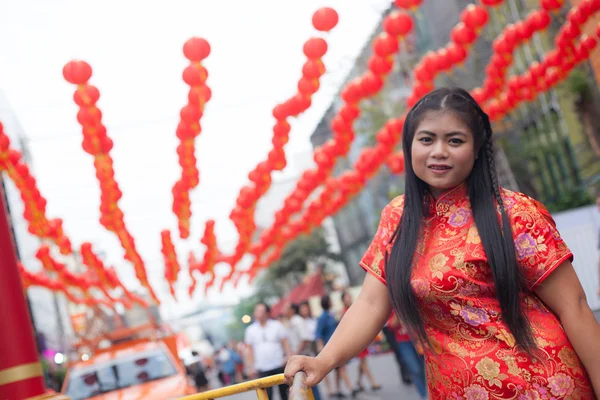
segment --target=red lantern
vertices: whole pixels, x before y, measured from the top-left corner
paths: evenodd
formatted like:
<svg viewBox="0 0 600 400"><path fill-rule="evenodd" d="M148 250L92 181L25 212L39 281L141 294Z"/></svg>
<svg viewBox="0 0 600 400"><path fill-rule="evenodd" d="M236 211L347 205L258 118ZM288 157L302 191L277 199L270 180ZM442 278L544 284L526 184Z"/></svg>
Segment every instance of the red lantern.
<svg viewBox="0 0 600 400"><path fill-rule="evenodd" d="M503 3L505 1L503 0L481 0L484 5L489 6L497 6Z"/></svg>
<svg viewBox="0 0 600 400"><path fill-rule="evenodd" d="M377 93L383 86L383 80L378 76L368 72L363 76L362 80L361 85L364 91L370 94Z"/></svg>
<svg viewBox="0 0 600 400"><path fill-rule="evenodd" d="M205 103L209 101L212 97L212 93L211 89L207 86L203 84L199 86L193 86L188 93L188 103L199 107L203 107Z"/></svg>
<svg viewBox="0 0 600 400"><path fill-rule="evenodd" d="M208 72L202 65L198 64L192 64L184 69L182 76L184 82L190 86L196 86L204 84L208 76Z"/></svg>
<svg viewBox="0 0 600 400"><path fill-rule="evenodd" d="M354 121L360 114L360 109L354 105L350 104L344 104L344 106L339 110L339 114L345 121L350 122Z"/></svg>
<svg viewBox="0 0 600 400"><path fill-rule="evenodd" d="M431 75L435 75L438 71L438 67L439 63L438 58L439 57L437 53L432 51L428 51L424 56L422 60L422 62L424 69L428 71Z"/></svg>
<svg viewBox="0 0 600 400"><path fill-rule="evenodd" d="M532 23L527 20L526 20L516 24L516 27L517 35L521 41L524 41L529 40L532 36L534 32L534 27Z"/></svg>
<svg viewBox="0 0 600 400"><path fill-rule="evenodd" d="M288 135L291 129L290 125L287 121L283 120L278 120L276 124L275 124L273 128L273 132L275 136L284 136Z"/></svg>
<svg viewBox="0 0 600 400"><path fill-rule="evenodd" d="M390 35L394 37L405 36L413 30L414 22L410 15L404 12L396 10L392 12L384 19L383 26L385 31Z"/></svg>
<svg viewBox="0 0 600 400"><path fill-rule="evenodd" d="M397 7L409 10L414 10L420 6L422 2L422 0L395 0L394 2Z"/></svg>
<svg viewBox="0 0 600 400"><path fill-rule="evenodd" d="M424 65L421 63L414 67L414 75L418 81L431 81L434 77L432 73L426 69Z"/></svg>
<svg viewBox="0 0 600 400"><path fill-rule="evenodd" d="M557 67L560 65L562 56L560 52L558 50L554 49L547 53L546 57L545 62L549 67Z"/></svg>
<svg viewBox="0 0 600 400"><path fill-rule="evenodd" d="M469 4L461 14L461 21L469 28L476 31L480 30L487 23L489 19L489 15L486 9L480 6Z"/></svg>
<svg viewBox="0 0 600 400"><path fill-rule="evenodd" d="M320 31L329 31L337 25L338 21L338 13L332 8L327 7L323 7L316 11L313 15L312 19L312 23L315 28Z"/></svg>
<svg viewBox="0 0 600 400"><path fill-rule="evenodd" d="M564 0L541 0L540 4L545 10L550 11L555 11L560 9L564 3Z"/></svg>
<svg viewBox="0 0 600 400"><path fill-rule="evenodd" d="M418 79L413 86L413 91L414 95L418 98L420 98L424 96L430 92L433 88L433 84L430 82L424 82L419 80Z"/></svg>
<svg viewBox="0 0 600 400"><path fill-rule="evenodd" d="M563 26L562 32L565 37L570 40L573 40L577 38L581 33L579 26L570 22L566 22Z"/></svg>
<svg viewBox="0 0 600 400"><path fill-rule="evenodd" d="M597 40L593 37L585 35L581 37L581 45L587 52L591 52L595 48L597 44Z"/></svg>
<svg viewBox="0 0 600 400"><path fill-rule="evenodd" d="M472 90L471 95L478 104L480 104L484 102L485 98L485 93L483 89L479 88L476 88Z"/></svg>
<svg viewBox="0 0 600 400"><path fill-rule="evenodd" d="M92 74L92 70L90 65L84 61L74 60L66 64L63 69L63 75L65 79L70 83L74 84L79 85L85 84L90 79Z"/></svg>
<svg viewBox="0 0 600 400"><path fill-rule="evenodd" d="M390 170L393 174L400 174L404 172L405 168L405 163L404 156L402 152L397 152L399 153L394 154L388 158L387 163L387 165Z"/></svg>
<svg viewBox="0 0 600 400"><path fill-rule="evenodd" d="M586 13L582 7L577 7L579 8L574 8L570 10L567 16L568 21L574 24L578 25L582 25L586 22L590 15Z"/></svg>
<svg viewBox="0 0 600 400"><path fill-rule="evenodd" d="M188 124L195 123L193 122L198 123L200 119L202 116L202 112L196 107L194 107L190 105L186 105L181 109L180 113L180 117L182 121Z"/></svg>
<svg viewBox="0 0 600 400"><path fill-rule="evenodd" d="M451 34L451 38L453 42L459 45L467 46L471 44L475 41L477 37L475 31L467 26L462 22L460 22L452 29Z"/></svg>
<svg viewBox="0 0 600 400"><path fill-rule="evenodd" d="M406 103L406 104L408 108L412 108L417 102L420 99L417 97L413 94L412 94L407 98Z"/></svg>
<svg viewBox="0 0 600 400"><path fill-rule="evenodd" d="M467 57L467 52L465 48L461 46L459 46L453 43L451 43L451 44L447 46L448 53L450 58L451 59L453 64L457 64L463 62Z"/></svg>
<svg viewBox="0 0 600 400"><path fill-rule="evenodd" d="M347 132L352 130L352 128L350 124L339 115L337 115L332 119L331 124L331 128L333 132L339 134Z"/></svg>
<svg viewBox="0 0 600 400"><path fill-rule="evenodd" d="M393 62L389 59L377 56L372 56L368 62L368 67L371 72L376 75L383 75L388 74L392 70L393 66Z"/></svg>
<svg viewBox="0 0 600 400"><path fill-rule="evenodd" d="M317 59L318 60L309 60L303 65L302 72L303 76L309 79L317 79L321 77L325 72L325 66L321 61Z"/></svg>
<svg viewBox="0 0 600 400"><path fill-rule="evenodd" d="M311 38L305 42L303 47L303 51L307 58L311 60L315 60L319 59L324 56L328 48L327 43L324 39L320 38Z"/></svg>
<svg viewBox="0 0 600 400"><path fill-rule="evenodd" d="M353 80L347 84L342 90L340 94L345 103L354 104L358 102L362 96L360 84L359 80Z"/></svg>
<svg viewBox="0 0 600 400"><path fill-rule="evenodd" d="M517 44L519 37L517 29L515 25L516 24L511 24L507 25L504 31L504 37L507 44L511 52L512 52Z"/></svg>
<svg viewBox="0 0 600 400"><path fill-rule="evenodd" d="M273 148L268 154L268 161L274 170L279 171L283 170L286 166L286 162L285 153L283 149L279 148Z"/></svg>
<svg viewBox="0 0 600 400"><path fill-rule="evenodd" d="M184 56L189 60L193 62L199 62L203 60L209 56L211 49L209 43L203 38L194 37L185 42L183 49Z"/></svg>
<svg viewBox="0 0 600 400"><path fill-rule="evenodd" d="M73 97L76 104L81 107L90 106L95 105L101 95L96 87L91 85L86 84L79 86L75 93Z"/></svg>
<svg viewBox="0 0 600 400"><path fill-rule="evenodd" d="M298 87L299 93L309 96L317 92L319 88L320 85L318 80L310 80L304 77L300 79L298 83Z"/></svg>
<svg viewBox="0 0 600 400"><path fill-rule="evenodd" d="M452 66L452 60L449 51L445 48L441 48L437 53L437 66L436 68L440 71L445 71L451 68Z"/></svg>
<svg viewBox="0 0 600 400"><path fill-rule="evenodd" d="M379 56L384 58L398 51L399 45L397 39L384 32L378 35L376 39L374 40L373 45L374 52Z"/></svg>
<svg viewBox="0 0 600 400"><path fill-rule="evenodd" d="M545 29L550 25L551 19L549 13L544 10L535 10L530 13L526 21L531 21L535 30L541 30Z"/></svg>
<svg viewBox="0 0 600 400"><path fill-rule="evenodd" d="M88 107L81 107L77 114L77 119L79 123L83 126L95 126L101 122L102 116L102 112L95 106Z"/></svg>

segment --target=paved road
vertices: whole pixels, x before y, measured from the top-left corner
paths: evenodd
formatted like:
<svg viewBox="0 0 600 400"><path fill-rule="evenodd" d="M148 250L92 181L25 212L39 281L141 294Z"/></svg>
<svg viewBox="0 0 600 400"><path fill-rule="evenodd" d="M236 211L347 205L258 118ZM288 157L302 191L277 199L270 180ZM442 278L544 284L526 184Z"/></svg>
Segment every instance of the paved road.
<svg viewBox="0 0 600 400"><path fill-rule="evenodd" d="M389 354L370 357L369 360L370 367L382 386L380 391L374 392L367 390L357 395L356 400L378 400L382 399L407 400L419 400L419 396L413 386L406 386L401 383L399 376L398 368L393 355ZM228 400L255 400L257 395L253 392L251 392L229 397ZM352 382L356 381L358 362L355 360L348 365L348 369ZM322 395L326 392L324 385L320 385ZM276 389L274 393L275 399L280 399ZM346 400L353 400L349 394ZM326 394L322 398L327 399ZM366 385L365 381L362 385Z"/></svg>

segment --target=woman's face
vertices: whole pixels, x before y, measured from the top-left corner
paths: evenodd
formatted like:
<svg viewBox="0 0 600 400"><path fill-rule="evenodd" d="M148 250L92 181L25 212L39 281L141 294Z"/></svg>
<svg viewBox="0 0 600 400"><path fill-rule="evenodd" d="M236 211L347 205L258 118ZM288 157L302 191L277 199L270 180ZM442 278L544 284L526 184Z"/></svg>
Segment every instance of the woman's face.
<svg viewBox="0 0 600 400"><path fill-rule="evenodd" d="M451 111L427 111L424 116L422 122L418 125L413 139L411 151L413 169L417 177L428 184L433 195L437 198L441 193L462 183L469 175L473 167L476 157L473 133L457 114Z"/></svg>

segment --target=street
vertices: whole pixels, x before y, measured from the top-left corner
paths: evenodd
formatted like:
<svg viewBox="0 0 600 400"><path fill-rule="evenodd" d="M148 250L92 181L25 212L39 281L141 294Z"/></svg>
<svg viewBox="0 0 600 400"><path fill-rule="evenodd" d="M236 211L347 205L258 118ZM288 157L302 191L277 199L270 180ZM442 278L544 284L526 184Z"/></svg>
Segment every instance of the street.
<svg viewBox="0 0 600 400"><path fill-rule="evenodd" d="M356 398L364 400L387 399L414 400L418 400L419 397L413 385L407 387L401 383L398 367L392 354L386 354L382 355L369 357L369 364L372 371L382 388L380 391L374 392L370 391L367 382L363 381L365 391L358 394ZM351 380L354 384L356 381L358 364L357 360L352 360L347 367ZM256 394L252 392L245 393L230 397L231 400L252 400L256 399ZM323 399L328 399L324 383L319 385ZM274 389L274 398L279 399L278 389ZM350 393L346 392L348 400L351 399Z"/></svg>

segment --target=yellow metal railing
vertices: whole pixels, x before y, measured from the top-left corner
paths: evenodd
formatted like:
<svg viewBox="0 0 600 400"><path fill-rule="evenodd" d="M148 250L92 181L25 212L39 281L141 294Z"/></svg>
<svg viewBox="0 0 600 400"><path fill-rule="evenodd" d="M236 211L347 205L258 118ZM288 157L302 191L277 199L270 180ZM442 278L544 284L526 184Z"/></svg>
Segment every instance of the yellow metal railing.
<svg viewBox="0 0 600 400"><path fill-rule="evenodd" d="M283 374L280 374L225 387L204 392L180 398L177 400L210 400L233 395L253 390L256 391L258 400L268 400L266 388L283 384L285 383L285 378ZM289 400L314 400L313 394L311 389L306 386L306 376L302 371L295 375L293 383L290 389L290 393Z"/></svg>

